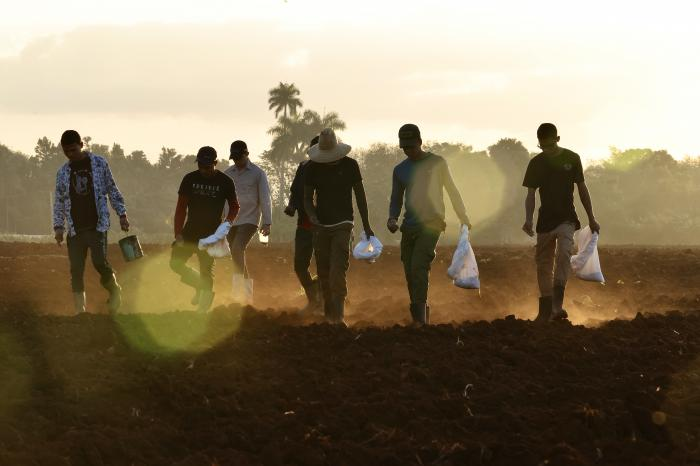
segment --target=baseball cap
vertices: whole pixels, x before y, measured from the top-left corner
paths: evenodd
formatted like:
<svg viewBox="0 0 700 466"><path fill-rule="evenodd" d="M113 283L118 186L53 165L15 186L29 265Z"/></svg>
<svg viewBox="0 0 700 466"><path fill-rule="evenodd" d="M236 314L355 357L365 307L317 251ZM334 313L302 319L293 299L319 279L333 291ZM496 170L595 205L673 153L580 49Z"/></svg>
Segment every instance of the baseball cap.
<svg viewBox="0 0 700 466"><path fill-rule="evenodd" d="M418 146L421 140L421 136L420 131L417 125L413 124L404 124L400 129L398 134L399 136L399 144L401 148L408 147Z"/></svg>
<svg viewBox="0 0 700 466"><path fill-rule="evenodd" d="M230 157L228 158L234 159L238 158L243 155L247 152L247 145L244 141L240 140L236 140L231 144L230 149Z"/></svg>
<svg viewBox="0 0 700 466"><path fill-rule="evenodd" d="M213 147L205 146L200 148L198 152L196 157L197 163L205 165L212 165L216 161L217 157L216 151Z"/></svg>

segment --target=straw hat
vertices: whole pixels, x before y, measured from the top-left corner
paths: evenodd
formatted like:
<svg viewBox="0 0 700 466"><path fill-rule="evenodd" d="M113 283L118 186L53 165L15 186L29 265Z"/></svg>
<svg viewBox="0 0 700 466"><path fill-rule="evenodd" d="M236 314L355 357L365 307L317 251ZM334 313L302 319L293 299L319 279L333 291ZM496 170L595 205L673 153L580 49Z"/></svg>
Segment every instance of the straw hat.
<svg viewBox="0 0 700 466"><path fill-rule="evenodd" d="M319 143L308 149L307 153L312 161L320 163L331 163L339 160L348 155L351 150L351 146L343 143L339 143L334 131L330 128L326 128L319 134Z"/></svg>

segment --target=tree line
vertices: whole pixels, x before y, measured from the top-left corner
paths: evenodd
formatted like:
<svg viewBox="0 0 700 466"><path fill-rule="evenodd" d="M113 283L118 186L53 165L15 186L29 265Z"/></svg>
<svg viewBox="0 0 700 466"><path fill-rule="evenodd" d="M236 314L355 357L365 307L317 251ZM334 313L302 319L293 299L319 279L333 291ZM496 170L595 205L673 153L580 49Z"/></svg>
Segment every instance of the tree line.
<svg viewBox="0 0 700 466"><path fill-rule="evenodd" d="M585 174L593 199L596 215L603 227L601 240L609 244L698 244L700 225L700 157L678 161L664 150L612 148L609 158L586 168ZM459 143L429 142L426 149L446 157L475 227L473 240L479 244L517 244L528 240L520 230L523 222L525 189L521 185L527 163L533 155L517 139L503 138L484 150L475 150L472 146ZM179 154L175 149L163 147L155 163L141 150L126 153L120 144L104 145L84 137L85 148L108 159L118 185L125 197L133 229L138 234L170 235L178 188L182 177L196 166L194 154ZM275 114L276 122L267 132L272 136L271 147L259 156L258 162L267 172L273 193L273 241L292 240L296 222L283 214L292 180L299 162L304 159L308 141L324 127L331 127L342 134L347 125L335 111L322 114L303 106L299 91L294 84L281 83L270 91L269 107ZM57 170L66 160L59 146L46 136L38 140L33 155L15 152L0 143L0 233L40 235L51 233L51 203ZM393 167L405 157L396 144L376 144L366 148L356 149L350 154L360 162L370 207L371 222L379 234L387 219ZM448 202L448 235L456 236L457 224ZM388 243L391 236L387 233L379 235ZM219 166L223 170L228 164L224 157ZM582 206L577 208L585 224Z"/></svg>

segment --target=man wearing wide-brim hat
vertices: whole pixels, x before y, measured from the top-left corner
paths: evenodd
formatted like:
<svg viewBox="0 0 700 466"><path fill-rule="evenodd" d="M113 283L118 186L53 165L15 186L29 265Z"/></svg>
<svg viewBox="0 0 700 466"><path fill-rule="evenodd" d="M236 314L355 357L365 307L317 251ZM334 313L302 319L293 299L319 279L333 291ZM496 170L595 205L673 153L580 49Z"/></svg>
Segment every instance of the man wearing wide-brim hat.
<svg viewBox="0 0 700 466"><path fill-rule="evenodd" d="M310 221L315 225L314 240L314 248L317 264L317 270L324 298L324 314L331 323L344 324L344 305L347 294L346 274L349 266L350 245L354 220L352 197L353 190L364 229L368 238L374 235L369 223L367 201L358 162L348 156L351 150L350 146L338 141L333 129L327 128L320 133L319 142L308 150L310 160L304 172L304 194L305 208Z"/></svg>

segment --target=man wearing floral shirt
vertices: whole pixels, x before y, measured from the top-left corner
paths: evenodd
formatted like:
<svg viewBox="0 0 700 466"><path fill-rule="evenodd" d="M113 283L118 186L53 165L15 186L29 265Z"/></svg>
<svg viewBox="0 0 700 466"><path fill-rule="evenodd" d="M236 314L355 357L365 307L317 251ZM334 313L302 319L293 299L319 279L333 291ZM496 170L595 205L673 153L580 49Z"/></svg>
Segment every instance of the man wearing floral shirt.
<svg viewBox="0 0 700 466"><path fill-rule="evenodd" d="M57 244L62 244L66 232L75 312L79 314L85 312L84 272L87 253L89 249L93 265L100 275L100 283L109 292L108 307L111 312L116 312L121 304L121 289L117 282L114 272L107 259L107 234L110 224L110 217L107 202L108 197L113 208L119 216L121 229L128 232L129 226L124 200L114 180L108 164L104 158L83 150L83 143L78 132L73 130L66 130L61 137L61 147L68 160L58 171L57 175L53 213L53 225Z"/></svg>

